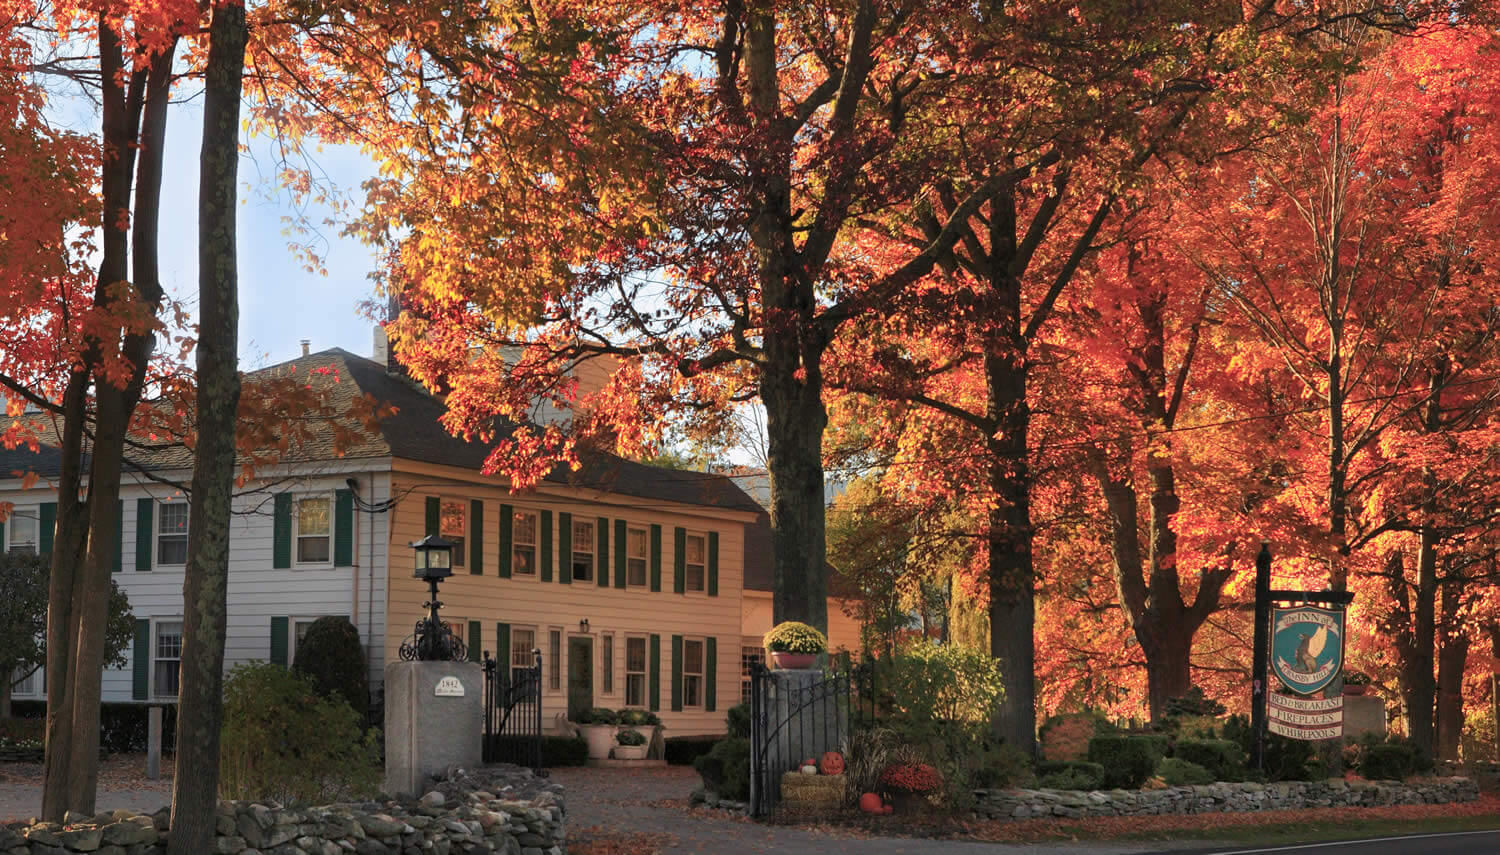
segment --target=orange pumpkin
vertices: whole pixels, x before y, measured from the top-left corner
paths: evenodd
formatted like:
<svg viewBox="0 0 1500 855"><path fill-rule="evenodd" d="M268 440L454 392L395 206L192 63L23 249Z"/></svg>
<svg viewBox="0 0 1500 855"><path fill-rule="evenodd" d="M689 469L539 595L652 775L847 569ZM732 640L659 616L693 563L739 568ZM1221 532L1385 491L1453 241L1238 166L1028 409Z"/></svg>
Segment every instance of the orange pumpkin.
<svg viewBox="0 0 1500 855"><path fill-rule="evenodd" d="M839 752L833 751L823 753L819 767L820 772L825 775L838 775L843 773L845 769L845 761L843 757Z"/></svg>
<svg viewBox="0 0 1500 855"><path fill-rule="evenodd" d="M864 812L871 814L878 815L884 813L884 805L880 796L874 793L865 793L860 796L858 804L859 808Z"/></svg>
<svg viewBox="0 0 1500 855"><path fill-rule="evenodd" d="M894 805L890 804L886 804L883 806L882 813L884 815L892 815L894 812Z"/></svg>

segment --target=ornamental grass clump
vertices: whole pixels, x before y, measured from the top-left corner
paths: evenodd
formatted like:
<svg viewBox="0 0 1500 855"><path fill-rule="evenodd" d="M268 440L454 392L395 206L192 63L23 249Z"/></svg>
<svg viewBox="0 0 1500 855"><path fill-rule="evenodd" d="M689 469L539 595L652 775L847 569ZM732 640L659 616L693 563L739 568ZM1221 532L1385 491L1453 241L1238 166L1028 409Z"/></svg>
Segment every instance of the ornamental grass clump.
<svg viewBox="0 0 1500 855"><path fill-rule="evenodd" d="M764 647L772 652L799 654L819 654L827 650L827 637L814 627L796 621L787 621L773 627L763 638Z"/></svg>

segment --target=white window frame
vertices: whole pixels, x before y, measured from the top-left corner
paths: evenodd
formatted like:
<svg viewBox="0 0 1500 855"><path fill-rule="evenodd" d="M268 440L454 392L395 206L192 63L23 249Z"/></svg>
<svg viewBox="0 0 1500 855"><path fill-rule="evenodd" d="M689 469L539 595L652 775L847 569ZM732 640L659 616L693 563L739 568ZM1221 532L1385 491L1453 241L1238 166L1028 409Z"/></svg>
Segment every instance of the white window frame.
<svg viewBox="0 0 1500 855"><path fill-rule="evenodd" d="M538 568L540 557L540 513L536 510L517 508L513 511L511 555L512 578L519 576L534 579L538 578ZM531 517L531 540L525 543L516 537L521 528L514 525L515 520L523 516ZM530 548L529 572L516 569L519 565L516 559L517 549Z"/></svg>
<svg viewBox="0 0 1500 855"><path fill-rule="evenodd" d="M169 507L182 507L190 513L189 503L185 500L173 501L165 501L157 500L153 536L153 567L185 567L187 559L187 543L189 536L188 527L181 533L164 533L161 528L165 518L165 509ZM182 538L184 545L184 561L180 563L166 563L161 560L161 549L163 538Z"/></svg>
<svg viewBox="0 0 1500 855"><path fill-rule="evenodd" d="M568 559L568 571L573 582L595 582L595 570L597 559L598 536L597 525L593 520L582 520L575 518L571 521L572 529L570 536L570 555ZM590 547L587 551L578 549L578 534L582 526L592 532ZM575 572L578 556L586 554L588 557L585 574L582 578Z"/></svg>
<svg viewBox="0 0 1500 855"><path fill-rule="evenodd" d="M646 588L649 584L649 529L645 527L626 526L626 572L627 588ZM641 556L631 555L632 533L640 533ZM641 583L631 582L631 565L639 560Z"/></svg>
<svg viewBox="0 0 1500 855"><path fill-rule="evenodd" d="M289 638L287 639L288 663L295 662L296 653L299 642L297 629L298 625L304 623L310 626L313 622L330 615L305 615L301 616L292 616L288 618L288 630Z"/></svg>
<svg viewBox="0 0 1500 855"><path fill-rule="evenodd" d="M624 707L640 709L647 708L650 702L649 694L650 688L649 672L650 660L649 639L644 635L626 635L623 662L625 679L622 685L622 699ZM635 671L630 669L629 650L632 641L638 641L642 652L641 670ZM640 679L640 703L630 703L630 677L637 674Z"/></svg>
<svg viewBox="0 0 1500 855"><path fill-rule="evenodd" d="M439 536L454 543L451 555L451 568L457 568L465 567L467 559L469 517L470 513L469 500L444 496L439 498ZM452 535L444 529L445 515L442 508L450 503L458 506L463 520L463 534Z"/></svg>
<svg viewBox="0 0 1500 855"><path fill-rule="evenodd" d="M706 532L687 531L684 538L684 592L689 593L706 593L708 577L708 537ZM701 563L695 564L690 561L689 557L691 553L689 545L695 537L702 543ZM695 566L701 570L699 577L700 587L693 587L690 569Z"/></svg>
<svg viewBox="0 0 1500 855"><path fill-rule="evenodd" d="M294 497L293 529L293 567L300 569L321 569L333 567L334 537L335 520L334 522L335 501L333 492L319 492L298 495ZM326 535L328 542L328 559L324 561L315 561L305 562L301 560L300 545L303 535L301 529L301 503L306 500L322 500L328 502L328 531ZM310 537L318 537L322 535L306 535Z"/></svg>
<svg viewBox="0 0 1500 855"><path fill-rule="evenodd" d="M683 659L680 676L681 682L680 690L684 709L698 710L704 708L707 648L706 639L699 637L684 637L683 642ZM695 672L688 671L688 658L687 651L690 644L698 644L699 652L699 670ZM690 701L688 693L688 681L690 677L696 677L698 689L696 703Z"/></svg>
<svg viewBox="0 0 1500 855"><path fill-rule="evenodd" d="M600 633L600 652L601 694L607 696L614 696L616 689L614 674L615 644L615 637L613 633Z"/></svg>
<svg viewBox="0 0 1500 855"><path fill-rule="evenodd" d="M534 625L528 625L522 626L513 624L510 629L511 635L511 647L510 654L511 660L507 667L511 669L512 676L518 670L523 670L533 668L535 664L535 656L534 652L537 648L537 634L538 628ZM531 639L529 644L523 645L519 644L517 634L521 632L530 633Z"/></svg>
<svg viewBox="0 0 1500 855"><path fill-rule="evenodd" d="M7 553L14 551L15 541L15 524L17 520L23 520L32 526L33 540L27 542L31 549L27 554L37 554L40 549L40 506L28 506L27 510L22 511L20 506L13 506L12 510L6 521L5 530L6 543L4 545Z"/></svg>
<svg viewBox="0 0 1500 855"><path fill-rule="evenodd" d="M180 697L180 674L182 645L185 626L184 618L180 617L154 617L150 619L151 634L150 659L150 694L155 700L172 700ZM163 624L176 624L178 628L178 654L175 658L159 656L160 647L161 629ZM177 692L167 694L157 691L160 684L160 667L162 662L174 662L179 674Z"/></svg>
<svg viewBox="0 0 1500 855"><path fill-rule="evenodd" d="M766 651L761 645L741 644L741 703L750 703L752 678L751 673L751 663L758 663L764 665L766 661Z"/></svg>

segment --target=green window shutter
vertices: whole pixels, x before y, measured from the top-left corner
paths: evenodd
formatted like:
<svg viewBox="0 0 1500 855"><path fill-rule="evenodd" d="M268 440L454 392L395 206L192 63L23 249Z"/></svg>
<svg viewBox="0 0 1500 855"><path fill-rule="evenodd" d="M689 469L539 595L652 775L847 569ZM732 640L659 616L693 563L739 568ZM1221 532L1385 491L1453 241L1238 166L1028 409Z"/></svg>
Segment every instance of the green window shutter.
<svg viewBox="0 0 1500 855"><path fill-rule="evenodd" d="M273 569L287 569L291 567L292 509L292 497L290 493L278 493L274 499L273 550Z"/></svg>
<svg viewBox="0 0 1500 855"><path fill-rule="evenodd" d="M559 557L558 567L560 584L572 584L572 513L560 512L558 517Z"/></svg>
<svg viewBox="0 0 1500 855"><path fill-rule="evenodd" d="M482 635L481 623L478 621L468 621L468 639L467 643L468 651L468 661L473 662L479 662L481 659Z"/></svg>
<svg viewBox="0 0 1500 855"><path fill-rule="evenodd" d="M707 555L707 595L713 597L718 597L719 579L719 533L715 531L708 532Z"/></svg>
<svg viewBox="0 0 1500 855"><path fill-rule="evenodd" d="M270 623L270 662L285 667L289 665L289 617L272 617Z"/></svg>
<svg viewBox="0 0 1500 855"><path fill-rule="evenodd" d="M440 535L441 507L441 502L439 497L427 497L425 501L425 535Z"/></svg>
<svg viewBox="0 0 1500 855"><path fill-rule="evenodd" d="M679 635L673 635L671 640L672 650L672 666L671 709L676 712L683 711L682 682L683 637Z"/></svg>
<svg viewBox="0 0 1500 855"><path fill-rule="evenodd" d="M353 491L348 489L335 490L334 525L334 566L339 567L353 566L353 543L354 539L353 528L354 496Z"/></svg>
<svg viewBox="0 0 1500 855"><path fill-rule="evenodd" d="M626 569L627 559L627 525L625 520L615 520L614 531L615 542L614 547L615 575L614 584L617 589L624 589L627 585L627 573Z"/></svg>
<svg viewBox="0 0 1500 855"><path fill-rule="evenodd" d="M596 522L596 571L598 587L609 587L609 521L605 518L599 517Z"/></svg>
<svg viewBox="0 0 1500 855"><path fill-rule="evenodd" d="M650 590L654 592L661 592L661 541L662 533L660 524L651 524L650 529L649 564Z"/></svg>
<svg viewBox="0 0 1500 855"><path fill-rule="evenodd" d="M704 686L703 690L705 711L712 712L716 711L716 665L717 649L716 638L710 637L705 641Z"/></svg>
<svg viewBox="0 0 1500 855"><path fill-rule="evenodd" d="M112 572L122 572L123 566L123 527L124 501L120 499L118 503L115 539L115 549ZM0 544L3 544L3 527L0 527Z"/></svg>
<svg viewBox="0 0 1500 855"><path fill-rule="evenodd" d="M648 682L649 686L648 694L649 706L652 711L660 711L660 634L650 634L649 641Z"/></svg>
<svg viewBox="0 0 1500 855"><path fill-rule="evenodd" d="M680 594L685 593L686 541L686 530L681 527L675 527L674 532L674 592Z"/></svg>
<svg viewBox="0 0 1500 855"><path fill-rule="evenodd" d="M512 574L514 509L512 505L502 504L500 508L499 535L498 575L502 578L510 578Z"/></svg>
<svg viewBox="0 0 1500 855"><path fill-rule="evenodd" d="M508 677L509 673L511 654L511 637L510 624L503 622L497 622L496 626L497 640L497 650L496 654L497 668L497 675Z"/></svg>
<svg viewBox="0 0 1500 855"><path fill-rule="evenodd" d="M540 541L540 562L541 566L540 577L542 582L551 582L553 573L552 558L552 511L544 509L541 513L539 537Z"/></svg>
<svg viewBox="0 0 1500 855"><path fill-rule="evenodd" d="M135 547L135 571L150 571L152 567L153 540L154 524L153 520L154 500L150 498L142 498L137 500L136 538Z"/></svg>
<svg viewBox="0 0 1500 855"><path fill-rule="evenodd" d="M470 517L466 534L469 539L470 559L470 565L469 570L471 575L482 575L484 556L483 527L483 500L471 500Z"/></svg>
<svg viewBox="0 0 1500 855"><path fill-rule="evenodd" d="M0 522L0 549L3 549L5 546L5 526L4 522Z"/></svg>
<svg viewBox="0 0 1500 855"><path fill-rule="evenodd" d="M55 535L57 503L41 503L39 511L39 555L49 555L53 547Z"/></svg>
<svg viewBox="0 0 1500 855"><path fill-rule="evenodd" d="M151 636L149 620L139 619L135 621L133 654L132 659L132 699L143 701L149 699L150 661L150 644Z"/></svg>

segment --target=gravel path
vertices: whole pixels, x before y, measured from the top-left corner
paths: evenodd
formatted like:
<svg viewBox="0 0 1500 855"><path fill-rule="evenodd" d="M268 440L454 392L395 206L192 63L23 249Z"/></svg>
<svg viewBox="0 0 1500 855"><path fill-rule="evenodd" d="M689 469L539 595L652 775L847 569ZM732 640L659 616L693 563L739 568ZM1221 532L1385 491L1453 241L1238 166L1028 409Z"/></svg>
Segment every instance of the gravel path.
<svg viewBox="0 0 1500 855"><path fill-rule="evenodd" d="M700 780L688 766L644 770L594 769L553 769L552 776L565 786L570 839L586 839L593 833L638 832L667 835L664 853L703 853L707 855L760 855L764 853L804 853L822 855L1057 855L1107 855L1150 852L1157 847L1133 847L1125 844L1007 845L924 839L852 837L756 823L720 811L687 810L688 797Z"/></svg>

